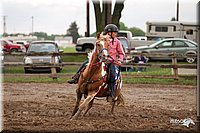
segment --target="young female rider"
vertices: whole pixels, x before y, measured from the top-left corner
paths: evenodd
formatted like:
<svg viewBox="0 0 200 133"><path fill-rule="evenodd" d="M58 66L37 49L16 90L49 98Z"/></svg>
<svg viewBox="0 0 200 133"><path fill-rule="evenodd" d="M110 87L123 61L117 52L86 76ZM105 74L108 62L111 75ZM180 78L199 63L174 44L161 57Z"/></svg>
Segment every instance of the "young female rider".
<svg viewBox="0 0 200 133"><path fill-rule="evenodd" d="M120 73L120 67L122 62L125 55L122 47L120 42L117 38L118 28L116 25L112 24L108 24L104 29L104 34L109 36L109 49L108 51L111 58L110 65L109 63L109 68L111 72L110 77L111 80L113 80L111 85L111 89L114 89L115 80L119 77ZM80 74L80 72L85 66L88 62L88 60L84 62L77 72L72 78L72 79L68 81L68 83L72 84L74 83L75 85L78 81Z"/></svg>

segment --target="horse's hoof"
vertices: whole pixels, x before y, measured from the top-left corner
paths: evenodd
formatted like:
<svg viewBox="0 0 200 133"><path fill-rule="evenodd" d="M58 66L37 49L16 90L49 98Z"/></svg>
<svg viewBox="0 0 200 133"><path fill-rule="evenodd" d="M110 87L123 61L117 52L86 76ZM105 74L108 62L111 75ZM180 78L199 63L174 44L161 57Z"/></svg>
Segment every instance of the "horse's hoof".
<svg viewBox="0 0 200 133"><path fill-rule="evenodd" d="M73 117L69 119L71 120L69 121L76 120L78 119Z"/></svg>

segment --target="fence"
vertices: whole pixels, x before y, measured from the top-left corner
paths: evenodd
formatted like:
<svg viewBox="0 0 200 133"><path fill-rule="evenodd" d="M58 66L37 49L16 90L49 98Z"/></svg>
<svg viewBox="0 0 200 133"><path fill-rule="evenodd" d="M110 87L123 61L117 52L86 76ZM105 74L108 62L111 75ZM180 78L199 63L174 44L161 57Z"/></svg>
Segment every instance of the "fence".
<svg viewBox="0 0 200 133"><path fill-rule="evenodd" d="M126 60L124 64L122 64L122 67L144 67L165 68L172 68L173 70L174 75L172 76L166 75L162 76L154 75L135 75L132 77L136 77L153 78L173 78L177 80L178 80L179 76L178 72L178 68L193 69L197 69L197 65L195 64L177 64L177 58L181 58L180 57L184 58L184 55L173 53L171 54L160 54L148 55L151 56L157 56L159 57L164 56L168 56L172 58L172 64L148 64L150 63L142 64L138 64L132 63L130 58L126 58L125 60ZM58 77L63 76L63 74L59 74L56 72L56 68L55 59L54 57L59 54L58 53L54 53L52 54L38 54L40 55L51 55L51 63L50 65L44 64L42 67L50 67L51 69L51 76L53 79L57 79ZM26 66L23 62L6 62L2 65L7 66ZM79 62L63 62L62 65L62 67L69 66L79 66L83 63ZM80 55L88 55L85 53L62 53L62 56L73 55L73 56ZM17 56L23 56L26 54L20 54L19 55L18 53L13 55ZM28 65L28 66L41 67L41 66L42 65ZM196 59L196 56L192 55L188 55L186 56L195 57ZM130 77L129 75L125 74L123 75L126 77ZM125 54L128 56L130 53ZM33 56L39 55L37 54L33 54L35 55ZM22 75L26 75L28 74L24 74ZM19 74L18 75L19 77Z"/></svg>

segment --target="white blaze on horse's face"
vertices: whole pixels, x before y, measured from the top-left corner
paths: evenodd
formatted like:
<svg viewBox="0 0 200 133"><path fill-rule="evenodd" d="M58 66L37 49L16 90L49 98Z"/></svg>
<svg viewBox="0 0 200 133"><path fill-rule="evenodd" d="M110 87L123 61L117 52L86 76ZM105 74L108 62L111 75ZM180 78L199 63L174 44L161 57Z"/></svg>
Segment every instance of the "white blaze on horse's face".
<svg viewBox="0 0 200 133"><path fill-rule="evenodd" d="M101 40L99 43L101 44L102 48L101 53L99 54L101 54L100 58L102 58L100 60L104 61L108 59L108 48L106 47L107 43L106 45L107 41L106 43L105 40Z"/></svg>

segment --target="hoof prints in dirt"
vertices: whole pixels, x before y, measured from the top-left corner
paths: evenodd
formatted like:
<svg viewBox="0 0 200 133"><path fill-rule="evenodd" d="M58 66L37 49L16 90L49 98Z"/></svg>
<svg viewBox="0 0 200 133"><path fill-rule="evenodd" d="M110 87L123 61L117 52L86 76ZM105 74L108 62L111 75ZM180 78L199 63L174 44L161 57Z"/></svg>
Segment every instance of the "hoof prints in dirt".
<svg viewBox="0 0 200 133"><path fill-rule="evenodd" d="M85 117L79 117L78 120L70 120L70 117L75 104L76 95L75 92L76 85L56 84L57 83L51 84L34 83L28 84L19 84L17 85L6 83L4 85L4 108L3 106L4 114L4 124L3 126L4 130L15 131L31 131L58 132L66 131L75 132L80 131L84 132L95 131L121 131L125 132L140 131L165 131L188 132L196 132L196 125L191 125L188 127L181 125L169 123L171 119L179 119L191 118L194 122L196 119L196 87L178 86L169 86L147 85L149 86L141 85L124 85L122 92L125 98L125 106L120 105L115 107L114 115L110 114L111 105L104 100L95 100L92 108ZM18 95L11 95L16 94Z"/></svg>

